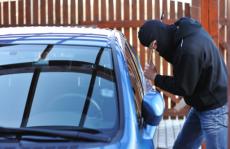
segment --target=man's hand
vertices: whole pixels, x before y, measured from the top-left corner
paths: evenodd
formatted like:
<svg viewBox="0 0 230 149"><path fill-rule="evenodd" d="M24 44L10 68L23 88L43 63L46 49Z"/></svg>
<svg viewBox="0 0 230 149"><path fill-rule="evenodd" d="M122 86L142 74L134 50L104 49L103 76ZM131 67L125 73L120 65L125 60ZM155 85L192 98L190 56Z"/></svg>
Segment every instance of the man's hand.
<svg viewBox="0 0 230 149"><path fill-rule="evenodd" d="M146 64L144 72L145 77L153 82L154 82L155 78L157 74L157 72L156 68L154 64L150 63L151 64Z"/></svg>

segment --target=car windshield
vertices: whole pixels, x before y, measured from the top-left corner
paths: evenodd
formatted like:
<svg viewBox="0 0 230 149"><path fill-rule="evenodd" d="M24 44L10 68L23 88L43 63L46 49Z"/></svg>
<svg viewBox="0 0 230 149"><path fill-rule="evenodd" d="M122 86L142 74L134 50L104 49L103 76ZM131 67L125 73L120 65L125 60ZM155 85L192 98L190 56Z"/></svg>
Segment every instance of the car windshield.
<svg viewBox="0 0 230 149"><path fill-rule="evenodd" d="M24 127L55 126L73 126L87 128L106 130L113 130L118 127L119 122L118 111L118 101L116 84L113 67L112 53L110 48L80 46L58 45L10 45L10 46L0 46L0 97L0 126L5 127ZM39 65L40 61L46 62ZM29 65L30 62L36 62Z"/></svg>

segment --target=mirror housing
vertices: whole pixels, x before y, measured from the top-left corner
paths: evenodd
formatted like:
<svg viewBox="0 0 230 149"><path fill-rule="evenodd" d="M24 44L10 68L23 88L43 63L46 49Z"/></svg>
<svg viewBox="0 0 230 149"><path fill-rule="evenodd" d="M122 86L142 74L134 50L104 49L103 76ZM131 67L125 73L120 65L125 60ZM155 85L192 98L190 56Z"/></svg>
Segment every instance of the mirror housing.
<svg viewBox="0 0 230 149"><path fill-rule="evenodd" d="M144 120L144 122L148 125L154 126L158 126L163 116L163 114L165 107L165 103L163 98L161 94L156 90L151 89L151 90L147 92L144 96L144 98L142 102L142 116Z"/></svg>

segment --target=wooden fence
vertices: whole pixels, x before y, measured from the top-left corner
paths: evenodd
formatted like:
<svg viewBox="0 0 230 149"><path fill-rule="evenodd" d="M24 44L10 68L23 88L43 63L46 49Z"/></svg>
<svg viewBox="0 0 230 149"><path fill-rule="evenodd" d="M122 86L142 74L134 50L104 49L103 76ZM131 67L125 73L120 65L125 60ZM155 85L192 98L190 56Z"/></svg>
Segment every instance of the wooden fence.
<svg viewBox="0 0 230 149"><path fill-rule="evenodd" d="M200 10L199 6L200 4L199 0L192 0L192 5L197 7L191 7L191 5L187 3L178 2L167 0L13 0L5 2L0 2L0 27L17 26L65 26L86 25L107 28L114 28L122 31L125 35L133 47L136 49L143 68L147 60L147 49L142 46L139 42L137 36L140 27L146 19L160 19L161 14L164 13L165 17L164 22L168 23L172 23L177 19L183 16L191 16L199 20L199 13L196 13ZM177 116L175 115L184 116L186 111L187 110L183 110L179 113L172 112L172 107L179 101L179 97L166 93L163 94L166 105L165 117L169 116ZM160 74L168 75L172 75L172 68L167 62L154 53L153 56L153 60ZM222 0L220 2L220 20L221 26L220 33L220 37L225 37L226 23L224 17L224 9L222 9L225 5ZM220 38L220 46L224 54L225 52L225 38Z"/></svg>
<svg viewBox="0 0 230 149"><path fill-rule="evenodd" d="M227 33L230 34L230 32L227 32L227 0L220 0L219 2L218 0L219 10L219 17L218 30L219 28L218 32L219 34L218 39L219 47L224 58L226 63L227 63L227 48L228 50L227 44L228 46L227 41Z"/></svg>

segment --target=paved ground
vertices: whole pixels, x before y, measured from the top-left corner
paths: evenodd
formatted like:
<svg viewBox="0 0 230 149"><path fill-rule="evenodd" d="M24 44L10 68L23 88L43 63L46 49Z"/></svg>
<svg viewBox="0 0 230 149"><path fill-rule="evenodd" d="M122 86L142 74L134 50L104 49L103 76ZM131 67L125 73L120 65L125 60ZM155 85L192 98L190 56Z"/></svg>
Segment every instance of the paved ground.
<svg viewBox="0 0 230 149"><path fill-rule="evenodd" d="M179 118L171 120L173 119L162 120L156 132L154 137L154 141L156 148L161 149L168 149L172 148L174 142L180 130L181 129L184 122L184 119L177 119Z"/></svg>
<svg viewBox="0 0 230 149"><path fill-rule="evenodd" d="M185 117L184 119L180 119L176 118L178 119L172 119L162 120L155 134L154 139L154 143L156 148L159 149L172 149L173 144L178 134L182 127L185 120Z"/></svg>

